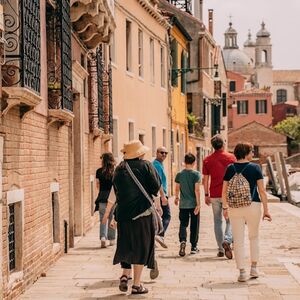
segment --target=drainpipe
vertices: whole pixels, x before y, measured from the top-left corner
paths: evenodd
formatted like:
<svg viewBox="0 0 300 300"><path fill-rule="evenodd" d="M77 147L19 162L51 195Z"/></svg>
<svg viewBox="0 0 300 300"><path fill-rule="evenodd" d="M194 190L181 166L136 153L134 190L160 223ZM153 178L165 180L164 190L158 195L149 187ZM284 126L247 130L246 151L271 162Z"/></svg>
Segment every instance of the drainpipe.
<svg viewBox="0 0 300 300"><path fill-rule="evenodd" d="M171 75L171 57L170 52L171 54L170 45L171 30L169 27L168 32L168 34L166 36L167 51L168 57L167 61L168 79L168 116L170 120L169 125L170 126L169 131L169 142L170 140L172 128L172 94ZM170 183L171 189L171 196L173 193L173 170L172 159L172 155L170 155L169 158L169 164L170 176L171 185Z"/></svg>

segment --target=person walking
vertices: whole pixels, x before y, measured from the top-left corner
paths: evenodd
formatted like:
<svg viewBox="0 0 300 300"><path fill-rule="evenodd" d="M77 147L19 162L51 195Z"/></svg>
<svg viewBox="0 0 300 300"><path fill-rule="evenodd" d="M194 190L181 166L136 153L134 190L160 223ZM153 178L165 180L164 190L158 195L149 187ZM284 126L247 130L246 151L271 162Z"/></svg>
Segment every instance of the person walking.
<svg viewBox="0 0 300 300"><path fill-rule="evenodd" d="M160 194L160 200L163 213L162 216L162 220L164 229L162 233L159 235L155 236L155 240L164 248L168 248L164 240L166 231L169 225L171 218L170 207L168 201L168 197L167 178L165 172L163 163L167 156L168 152L166 148L164 147L158 147L156 153L156 158L153 162L153 165L158 173L160 177L162 184L162 185L159 192Z"/></svg>
<svg viewBox="0 0 300 300"><path fill-rule="evenodd" d="M131 267L133 264L133 277L132 294L143 294L148 293L148 289L141 284L141 277L144 265L151 269L155 269L154 249L154 241L155 229L153 223L151 209L151 205L149 201L137 185L128 171L128 165L136 177L147 193L151 196L157 195L161 185L159 176L151 162L144 160L144 156L149 149L138 140L134 140L125 145L121 151L124 155L124 161L117 166L113 179L113 183L115 190L117 206L115 212L118 233L117 240L117 246L113 261L113 265L120 263L123 269L123 273L120 279L119 289L125 293L128 289L128 281L131 271Z"/></svg>
<svg viewBox="0 0 300 300"><path fill-rule="evenodd" d="M221 135L218 134L212 137L211 144L214 149L213 153L205 158L203 162L203 168L202 172L203 176L203 183L205 195L205 201L206 205L212 205L213 216L214 220L214 229L215 237L218 247L217 257L224 257L224 252L227 259L232 259L232 251L231 247L232 239L232 235L230 223L228 219L226 221L225 233L223 230L222 201L222 189L223 179L227 166L236 161L234 155L225 151L225 143Z"/></svg>
<svg viewBox="0 0 300 300"><path fill-rule="evenodd" d="M101 157L102 161L102 167L96 170L96 185L98 190L99 190L97 198L95 202L95 211L99 210L100 218L100 232L101 248L105 248L108 245L114 245L115 241L115 230L107 225L111 222L113 215L111 214L109 215L108 220L104 223L102 222L106 209L108 200L112 187L112 180L115 167L115 161L112 153L108 152L107 153L103 153Z"/></svg>
<svg viewBox="0 0 300 300"><path fill-rule="evenodd" d="M198 245L197 247L199 232L200 210L200 184L201 176L199 172L194 170L194 168L196 157L191 153L187 153L184 158L185 165L185 169L178 173L175 178L175 205L179 205L179 218L180 222L179 237L180 245L179 256L185 256L186 252L185 253L187 238L187 229L190 220L190 232L191 254L195 254L199 252Z"/></svg>
<svg viewBox="0 0 300 300"><path fill-rule="evenodd" d="M246 223L248 228L248 234L250 245L250 254L251 262L250 277L255 278L259 277L257 269L257 263L259 259L259 228L261 216L261 202L263 205L263 219L272 220L271 216L269 212L267 198L263 182L263 176L259 165L251 163L253 156L253 146L249 143L238 143L233 151L238 161L233 164L229 165L224 176L224 180L222 192L222 197L223 213L225 218L230 220L232 228L234 243L234 248L236 265L240 272L238 277L238 281L243 282L247 280L246 269L246 263L244 250L244 237Z"/></svg>

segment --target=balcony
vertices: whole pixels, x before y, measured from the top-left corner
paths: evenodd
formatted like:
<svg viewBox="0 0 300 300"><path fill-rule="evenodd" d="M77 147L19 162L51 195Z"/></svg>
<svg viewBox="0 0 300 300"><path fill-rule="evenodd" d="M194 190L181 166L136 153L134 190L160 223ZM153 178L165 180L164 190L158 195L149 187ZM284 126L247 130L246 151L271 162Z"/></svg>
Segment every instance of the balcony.
<svg viewBox="0 0 300 300"><path fill-rule="evenodd" d="M90 77L89 85L90 91L89 116L90 124L90 129L93 134L95 138L101 135L103 139L110 139L113 132L113 124L112 81L112 73L111 64L110 62L106 68L103 58L102 46L98 47L95 55L90 61L89 65Z"/></svg>
<svg viewBox="0 0 300 300"><path fill-rule="evenodd" d="M2 111L2 115L5 115L13 106L20 106L20 117L22 118L30 111L41 102L40 91L40 78L41 74L40 67L40 0L31 0L30 2L18 0L9 0L3 2L4 31L5 29L4 37L6 41L5 52L5 61L2 67L2 84L3 88Z"/></svg>
<svg viewBox="0 0 300 300"><path fill-rule="evenodd" d="M101 43L108 43L110 39L111 34L114 30L116 26L114 19L114 0L71 0L70 3L71 7L70 12L71 16L71 20L73 27L79 38L85 46L89 49L95 49Z"/></svg>
<svg viewBox="0 0 300 300"><path fill-rule="evenodd" d="M55 4L51 2L47 3L46 12L47 39L48 87L48 111L49 115L48 126L57 123L58 127L70 123L74 117L73 112L73 101L72 78L72 64L71 41L71 32L70 11L69 0L58 0Z"/></svg>

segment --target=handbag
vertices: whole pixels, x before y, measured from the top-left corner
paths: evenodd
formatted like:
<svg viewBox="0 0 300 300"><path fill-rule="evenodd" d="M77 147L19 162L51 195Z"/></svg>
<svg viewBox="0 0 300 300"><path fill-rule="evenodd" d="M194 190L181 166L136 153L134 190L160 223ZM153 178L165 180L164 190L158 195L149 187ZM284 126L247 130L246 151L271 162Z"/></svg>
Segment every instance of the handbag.
<svg viewBox="0 0 300 300"><path fill-rule="evenodd" d="M151 205L150 209L151 209L152 220L155 231L155 235L157 235L163 232L164 228L163 227L162 219L154 205L153 200L146 191L140 182L134 174L128 163L125 160L125 166L131 177L134 181L140 190L144 195L150 203Z"/></svg>

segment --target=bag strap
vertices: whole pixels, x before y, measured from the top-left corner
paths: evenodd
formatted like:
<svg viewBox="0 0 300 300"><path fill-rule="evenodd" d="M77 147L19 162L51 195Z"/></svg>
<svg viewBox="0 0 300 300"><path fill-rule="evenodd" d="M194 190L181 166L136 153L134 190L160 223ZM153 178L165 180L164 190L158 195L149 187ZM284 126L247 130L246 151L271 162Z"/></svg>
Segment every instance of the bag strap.
<svg viewBox="0 0 300 300"><path fill-rule="evenodd" d="M236 168L234 164L234 162L232 165L234 169L235 173L240 174L242 174L244 171L249 165L249 163L239 172L237 172Z"/></svg>
<svg viewBox="0 0 300 300"><path fill-rule="evenodd" d="M152 199L146 191L140 182L135 175L127 162L125 160L125 166L127 170L129 173L129 174L136 184L140 190L144 195L150 203L152 207L153 204L153 200Z"/></svg>

